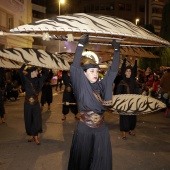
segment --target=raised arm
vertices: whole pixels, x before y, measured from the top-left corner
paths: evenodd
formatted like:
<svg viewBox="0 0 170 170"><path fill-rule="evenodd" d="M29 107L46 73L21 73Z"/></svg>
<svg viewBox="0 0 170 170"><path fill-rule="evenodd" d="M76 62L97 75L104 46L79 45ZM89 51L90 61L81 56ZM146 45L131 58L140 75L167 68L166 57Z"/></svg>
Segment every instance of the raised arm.
<svg viewBox="0 0 170 170"><path fill-rule="evenodd" d="M19 74L22 82L22 84L24 84L25 78L25 76L23 72L26 66L26 64L23 64L19 70Z"/></svg>
<svg viewBox="0 0 170 170"><path fill-rule="evenodd" d="M48 77L48 69L46 68L42 68L42 75L40 79L39 77L39 89L40 91L42 87L44 82Z"/></svg>
<svg viewBox="0 0 170 170"><path fill-rule="evenodd" d="M125 78L125 74L126 64L126 58L124 58L121 68L121 75L124 79Z"/></svg>
<svg viewBox="0 0 170 170"><path fill-rule="evenodd" d="M135 60L135 63L132 69L132 75L134 79L137 75L137 60Z"/></svg>
<svg viewBox="0 0 170 170"><path fill-rule="evenodd" d="M114 57L111 65L108 69L106 74L102 80L101 81L102 87L104 90L103 89L102 99L105 101L111 100L112 98L112 86L115 79L117 75L119 66L120 56L120 47L119 43L116 42L116 40L113 40L112 44L114 47Z"/></svg>
<svg viewBox="0 0 170 170"><path fill-rule="evenodd" d="M84 46L88 41L88 39L89 39L87 34L84 34L80 39L77 46L75 53L74 59L73 60L73 64L72 65L76 67L80 67L81 65L82 54Z"/></svg>
<svg viewBox="0 0 170 170"><path fill-rule="evenodd" d="M120 58L120 44L115 41L117 40L113 40L112 44L114 47L114 56L111 66L111 71L116 72L116 74L117 74L119 66Z"/></svg>

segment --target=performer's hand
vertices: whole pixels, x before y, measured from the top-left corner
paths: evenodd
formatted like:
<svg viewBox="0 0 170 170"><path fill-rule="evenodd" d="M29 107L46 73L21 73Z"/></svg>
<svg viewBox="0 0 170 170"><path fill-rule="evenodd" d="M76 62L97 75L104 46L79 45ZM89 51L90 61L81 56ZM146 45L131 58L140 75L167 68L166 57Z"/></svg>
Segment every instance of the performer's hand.
<svg viewBox="0 0 170 170"><path fill-rule="evenodd" d="M73 34L67 34L67 41L69 42L73 42L74 40Z"/></svg>
<svg viewBox="0 0 170 170"><path fill-rule="evenodd" d="M128 58L126 55L123 60L124 62L125 64Z"/></svg>
<svg viewBox="0 0 170 170"><path fill-rule="evenodd" d="M89 38L89 35L87 34L83 34L85 35L82 35L79 41L80 44L84 45L88 42Z"/></svg>
<svg viewBox="0 0 170 170"><path fill-rule="evenodd" d="M120 46L120 44L115 41L117 40L113 39L112 44L114 46L114 50L117 50L115 51L119 50Z"/></svg>

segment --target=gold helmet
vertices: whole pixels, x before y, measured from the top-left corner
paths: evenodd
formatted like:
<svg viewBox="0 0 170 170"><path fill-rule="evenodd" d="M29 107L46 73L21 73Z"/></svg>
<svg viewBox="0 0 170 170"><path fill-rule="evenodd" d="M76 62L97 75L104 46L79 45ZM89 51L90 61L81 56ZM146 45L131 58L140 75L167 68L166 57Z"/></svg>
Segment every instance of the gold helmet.
<svg viewBox="0 0 170 170"><path fill-rule="evenodd" d="M99 68L99 67L95 58L96 57L97 57L97 61L98 59L97 55L95 56L93 56L94 54L93 53L87 54L86 52L86 54L82 56L82 63L81 61L83 69L86 70L89 68Z"/></svg>
<svg viewBox="0 0 170 170"><path fill-rule="evenodd" d="M93 58L85 57L87 56L82 56L82 60L80 61L82 61L82 65L91 64L96 64L96 63Z"/></svg>

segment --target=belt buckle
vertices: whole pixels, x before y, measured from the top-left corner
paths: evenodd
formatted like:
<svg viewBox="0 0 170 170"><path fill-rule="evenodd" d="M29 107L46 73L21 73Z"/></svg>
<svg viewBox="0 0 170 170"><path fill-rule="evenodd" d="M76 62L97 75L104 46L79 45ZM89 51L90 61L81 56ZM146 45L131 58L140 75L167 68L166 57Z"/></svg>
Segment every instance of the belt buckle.
<svg viewBox="0 0 170 170"><path fill-rule="evenodd" d="M31 103L35 102L35 100L32 96L30 99L29 97L29 102Z"/></svg>
<svg viewBox="0 0 170 170"><path fill-rule="evenodd" d="M100 121L101 119L100 115L99 115L95 113L90 116L90 120L94 123L96 123Z"/></svg>
<svg viewBox="0 0 170 170"><path fill-rule="evenodd" d="M71 92L72 88L71 90L71 87L67 86L69 87L66 87L67 92Z"/></svg>

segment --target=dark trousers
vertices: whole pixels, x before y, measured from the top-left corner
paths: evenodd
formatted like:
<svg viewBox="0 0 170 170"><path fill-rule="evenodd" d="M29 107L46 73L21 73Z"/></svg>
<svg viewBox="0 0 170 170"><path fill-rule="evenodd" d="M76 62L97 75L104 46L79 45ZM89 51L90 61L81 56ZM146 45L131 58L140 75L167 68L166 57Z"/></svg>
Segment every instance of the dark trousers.
<svg viewBox="0 0 170 170"><path fill-rule="evenodd" d="M57 90L59 86L60 89L61 90L63 83L62 84L62 79L58 79L56 86L56 90Z"/></svg>
<svg viewBox="0 0 170 170"><path fill-rule="evenodd" d="M62 112L64 115L68 114L69 113L69 109L70 109L72 113L76 115L78 112L77 105L71 105L67 106L63 105Z"/></svg>
<svg viewBox="0 0 170 170"><path fill-rule="evenodd" d="M38 132L42 126L41 114L40 105L38 101L37 103L33 105L26 102L24 104L24 115L25 127L27 135L32 136L38 136Z"/></svg>
<svg viewBox="0 0 170 170"><path fill-rule="evenodd" d="M4 118L5 109L4 108L4 104L2 103L0 103L0 117L3 118Z"/></svg>
<svg viewBox="0 0 170 170"><path fill-rule="evenodd" d="M127 132L131 130L134 130L136 126L136 122L137 118L136 120L136 115L120 115L120 120L119 118L120 122L120 131L124 131Z"/></svg>

